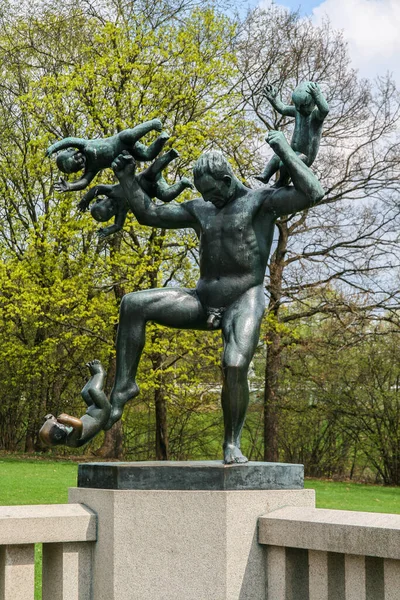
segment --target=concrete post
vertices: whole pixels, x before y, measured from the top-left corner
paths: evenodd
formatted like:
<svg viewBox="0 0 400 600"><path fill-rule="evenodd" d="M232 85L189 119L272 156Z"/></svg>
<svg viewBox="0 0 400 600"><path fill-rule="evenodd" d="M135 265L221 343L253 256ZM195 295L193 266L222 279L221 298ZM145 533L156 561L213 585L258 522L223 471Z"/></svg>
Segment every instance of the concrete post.
<svg viewBox="0 0 400 600"><path fill-rule="evenodd" d="M257 543L257 525L259 516L283 506L314 506L314 490L251 490L131 489L95 489L87 487L70 489L70 501L84 504L98 515L98 535L93 557L93 597L99 600L219 600L264 600L266 593L266 569L265 550Z"/></svg>

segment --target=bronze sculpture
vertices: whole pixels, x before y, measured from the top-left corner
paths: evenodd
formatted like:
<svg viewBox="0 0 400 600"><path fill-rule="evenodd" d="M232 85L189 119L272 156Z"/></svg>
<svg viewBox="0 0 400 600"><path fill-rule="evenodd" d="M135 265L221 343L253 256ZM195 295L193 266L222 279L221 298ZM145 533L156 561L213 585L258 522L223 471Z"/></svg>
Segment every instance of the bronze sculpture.
<svg viewBox="0 0 400 600"><path fill-rule="evenodd" d="M121 417L125 403L140 393L135 378L145 339L145 327L147 320L171 327L201 329L221 329L224 341L222 402L225 430L223 449L225 464L247 462L240 449L240 440L249 398L247 376L249 365L258 342L261 322L264 311L264 276L273 237L274 223L278 217L311 207L321 199L324 193L318 180L290 146L281 132L269 132L268 142L287 170L294 185L278 188L268 187L252 190L243 185L235 176L229 164L219 152L211 152L201 155L193 169L195 186L203 198L165 205L156 205L139 185L135 177L135 160L128 154L121 154L112 165L124 191L125 198L140 224L154 227L173 228L193 228L200 239L200 278L195 289L164 288L141 291L125 295L121 303L117 345L117 366L115 382L110 399L112 409L108 428Z"/></svg>
<svg viewBox="0 0 400 600"><path fill-rule="evenodd" d="M63 413L57 417L50 414L46 415L45 422L39 431L39 435L43 443L50 446L60 445L64 445L72 447L79 447L85 444L103 430L110 416L111 407L106 395L103 390L105 375L104 370L99 360L94 360L86 364L91 374L90 379L85 385L81 392L82 397L87 405L86 413L80 418L74 417Z"/></svg>
<svg viewBox="0 0 400 600"><path fill-rule="evenodd" d="M116 186L100 186L100 193L105 193L115 203L121 203L120 208L104 207L104 217L115 215L120 211L122 223L129 208L140 224L168 229L192 228L198 236L200 247L200 277L195 289L171 287L147 290L126 294L121 303L117 342L117 362L115 382L110 398L111 410L107 425L102 421L101 428L108 429L121 417L125 403L138 395L139 389L135 379L140 357L144 346L146 322L152 321L165 326L200 330L221 329L224 342L222 404L224 419L224 462L228 464L248 462L240 448L241 435L249 399L247 374L259 337L259 333L265 305L264 294L264 278L272 242L275 222L278 217L307 209L321 200L324 192L318 180L307 165L318 151L322 122L317 126L307 132L309 156L302 155L303 148L291 148L282 132L270 131L266 139L276 155L266 168L267 175L280 168L280 181L277 186L250 189L237 179L228 163L221 153L213 151L202 154L195 164L193 170L195 186L202 197L181 203L157 204L150 199L156 194L156 188L145 184L142 174L137 175L135 155L125 149L114 158L112 167L120 184ZM89 193L79 207L85 209L92 198ZM102 163L96 166L97 172L106 165ZM120 221L109 228L120 228ZM290 177L292 185L284 185ZM306 94L312 94L307 87Z"/></svg>
<svg viewBox="0 0 400 600"><path fill-rule="evenodd" d="M78 210L84 212L95 198L95 202L90 209L92 217L99 222L105 222L114 217L114 224L98 230L98 238L105 238L121 230L125 222L127 214L130 209L120 185L108 185L100 184L90 189L78 204ZM154 197L166 202L170 202L183 192L185 188L194 188L189 179L184 177L170 187L162 176L162 171L167 165L178 157L180 153L172 149L156 159L151 165L136 176L139 184L150 197Z"/></svg>
<svg viewBox="0 0 400 600"><path fill-rule="evenodd" d="M329 107L318 84L314 82L303 82L297 86L292 95L293 105L285 105L278 96L278 90L270 84L264 88L263 95L280 114L295 118L295 124L291 142L291 146L307 166L311 166L315 160L318 152L322 133L322 125L329 112ZM265 168L262 174L255 178L266 184L279 169L280 175L275 187L280 187L288 184L290 178L288 173L278 156L274 155Z"/></svg>

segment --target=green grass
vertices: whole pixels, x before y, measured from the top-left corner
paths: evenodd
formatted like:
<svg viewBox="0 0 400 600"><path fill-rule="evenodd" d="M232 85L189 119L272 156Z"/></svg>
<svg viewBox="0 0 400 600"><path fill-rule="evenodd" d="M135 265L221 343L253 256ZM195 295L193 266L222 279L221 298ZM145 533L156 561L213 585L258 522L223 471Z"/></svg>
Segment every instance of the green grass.
<svg viewBox="0 0 400 600"><path fill-rule="evenodd" d="M400 513L400 487L387 487L344 482L334 482L327 480L306 479L305 484L306 489L316 489L316 507L323 508L371 512Z"/></svg>
<svg viewBox="0 0 400 600"><path fill-rule="evenodd" d="M68 499L68 487L76 487L77 475L77 464L73 462L56 461L44 459L23 459L8 456L0 457L0 505L67 503ZM377 512L400 513L400 487L389 487L323 480L306 479L305 488L312 488L316 490L317 507L324 508Z"/></svg>
<svg viewBox="0 0 400 600"><path fill-rule="evenodd" d="M77 464L64 462L39 460L22 460L6 457L0 457L0 505L39 504L68 503L68 487L76 487L77 477Z"/></svg>

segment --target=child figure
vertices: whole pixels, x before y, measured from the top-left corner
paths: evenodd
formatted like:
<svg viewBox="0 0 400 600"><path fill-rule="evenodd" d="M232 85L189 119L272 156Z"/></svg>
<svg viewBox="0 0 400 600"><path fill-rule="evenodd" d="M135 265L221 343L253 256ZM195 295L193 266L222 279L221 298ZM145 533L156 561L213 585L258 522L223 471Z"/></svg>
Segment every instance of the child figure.
<svg viewBox="0 0 400 600"><path fill-rule="evenodd" d="M63 150L57 157L56 162L59 169L63 172L68 174L77 172L84 169L84 173L78 180L68 183L62 177L54 186L57 191L61 192L82 190L88 186L100 170L110 167L114 159L124 150L129 151L136 160L143 161L153 160L159 154L169 137L167 133L163 133L148 147L137 141L152 130L161 131L162 127L161 120L155 119L143 123L131 129L127 129L111 137L88 140L80 138L68 137L50 146L46 152L46 156L50 157L53 153Z"/></svg>
<svg viewBox="0 0 400 600"><path fill-rule="evenodd" d="M98 236L103 239L116 232L122 229L128 212L130 209L123 193L121 185L99 185L95 186L88 191L78 205L78 209L83 212L89 207L91 201L95 198L97 199L91 208L91 214L94 219L99 222L106 222L115 216L114 224L98 230ZM165 202L169 202L176 198L185 188L193 188L192 182L185 177L170 187L162 176L162 170L171 162L180 155L176 150L172 149L157 159L146 169L136 176L137 181L144 191L151 197L155 197ZM106 197L99 197L103 193Z"/></svg>
<svg viewBox="0 0 400 600"><path fill-rule="evenodd" d="M87 364L91 377L82 390L81 394L88 407L86 413L80 418L74 417L63 413L57 418L50 414L45 416L45 422L39 432L39 436L43 443L50 446L60 445L64 445L72 447L80 447L89 441L105 427L111 412L111 406L103 390L105 372L99 360L93 360Z"/></svg>
<svg viewBox="0 0 400 600"><path fill-rule="evenodd" d="M277 89L271 85L267 85L264 89L263 95L271 104L276 111L283 115L296 118L291 144L292 149L297 153L302 161L308 166L312 165L317 155L322 134L322 125L329 112L329 107L318 84L314 82L303 82L297 86L292 95L294 106L283 104L278 95ZM287 185L290 179L287 170L278 156L274 155L265 168L262 174L254 177L265 184L279 169L280 177L274 187L281 187Z"/></svg>

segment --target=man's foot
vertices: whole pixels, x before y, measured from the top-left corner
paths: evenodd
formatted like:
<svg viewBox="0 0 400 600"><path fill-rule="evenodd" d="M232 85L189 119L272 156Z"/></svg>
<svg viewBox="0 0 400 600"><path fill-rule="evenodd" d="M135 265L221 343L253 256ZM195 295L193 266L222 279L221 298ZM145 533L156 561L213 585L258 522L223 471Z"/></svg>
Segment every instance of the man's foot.
<svg viewBox="0 0 400 600"><path fill-rule="evenodd" d="M268 182L268 179L263 176L265 175L261 174L259 175L254 176L255 179L265 184L269 183Z"/></svg>
<svg viewBox="0 0 400 600"><path fill-rule="evenodd" d="M104 368L103 367L99 360L95 359L86 364L89 370L91 375L100 374L105 374Z"/></svg>
<svg viewBox="0 0 400 600"><path fill-rule="evenodd" d="M242 453L239 447L231 444L224 445L224 464L243 464L248 462L248 459Z"/></svg>
<svg viewBox="0 0 400 600"><path fill-rule="evenodd" d="M194 189L194 185L192 183L188 178L184 177L182 177L180 181L182 185L183 185L187 188Z"/></svg>
<svg viewBox="0 0 400 600"><path fill-rule="evenodd" d="M127 388L122 392L117 392L113 391L110 398L111 408L111 413L108 421L104 429L107 430L111 428L121 417L123 412L124 407L127 401L131 400L136 397L139 393L139 389L138 384L134 383L128 388Z"/></svg>

